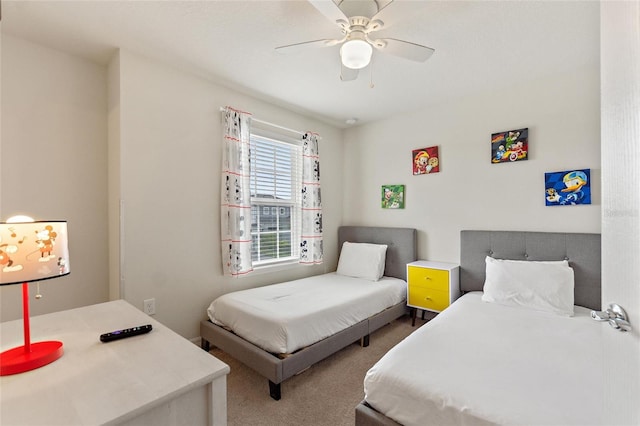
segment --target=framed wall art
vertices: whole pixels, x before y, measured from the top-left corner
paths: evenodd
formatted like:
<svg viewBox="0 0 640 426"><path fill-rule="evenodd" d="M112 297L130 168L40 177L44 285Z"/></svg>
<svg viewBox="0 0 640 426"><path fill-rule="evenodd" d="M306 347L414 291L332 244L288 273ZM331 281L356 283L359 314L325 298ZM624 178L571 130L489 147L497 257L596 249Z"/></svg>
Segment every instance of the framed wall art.
<svg viewBox="0 0 640 426"><path fill-rule="evenodd" d="M491 162L495 164L500 163L528 160L528 128L524 128L522 129L512 130L501 132L491 134Z"/></svg>
<svg viewBox="0 0 640 426"><path fill-rule="evenodd" d="M578 169L556 172L551 172L545 173L545 206L557 206L587 204L591 204L590 169Z"/></svg>
<svg viewBox="0 0 640 426"><path fill-rule="evenodd" d="M412 151L412 161L413 175L418 175L436 173L440 171L440 160L438 152L438 146L434 146L430 147L417 149Z"/></svg>
<svg viewBox="0 0 640 426"><path fill-rule="evenodd" d="M383 185L381 195L381 207L385 209L403 209L405 200L405 185Z"/></svg>

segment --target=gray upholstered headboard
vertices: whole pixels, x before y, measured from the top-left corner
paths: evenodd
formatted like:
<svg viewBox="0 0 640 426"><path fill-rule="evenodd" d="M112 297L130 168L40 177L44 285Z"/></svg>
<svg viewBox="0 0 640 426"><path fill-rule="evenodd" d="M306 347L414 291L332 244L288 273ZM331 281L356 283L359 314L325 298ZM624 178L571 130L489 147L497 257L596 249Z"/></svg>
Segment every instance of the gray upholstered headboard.
<svg viewBox="0 0 640 426"><path fill-rule="evenodd" d="M500 231L485 231L463 230L461 234L460 277L460 287L463 292L482 290L485 278L485 256L502 259L525 260L568 260L570 265L574 269L575 285L574 304L593 309L601 310L601 234Z"/></svg>
<svg viewBox="0 0 640 426"><path fill-rule="evenodd" d="M385 265L385 276L390 276L406 280L406 264L413 261L417 260L417 229L409 228L377 227L359 226L341 226L338 230L338 240L339 244L338 249L340 251L345 241L351 242L381 244L387 244L386 260Z"/></svg>

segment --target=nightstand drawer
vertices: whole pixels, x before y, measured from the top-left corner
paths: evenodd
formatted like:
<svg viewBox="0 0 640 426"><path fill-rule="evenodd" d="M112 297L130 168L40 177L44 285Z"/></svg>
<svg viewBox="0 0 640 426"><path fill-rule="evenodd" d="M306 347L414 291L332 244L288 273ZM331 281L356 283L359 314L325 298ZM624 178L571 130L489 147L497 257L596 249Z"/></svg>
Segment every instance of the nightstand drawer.
<svg viewBox="0 0 640 426"><path fill-rule="evenodd" d="M434 311L441 311L449 306L449 291L443 291L427 288L410 286L408 296L408 305Z"/></svg>
<svg viewBox="0 0 640 426"><path fill-rule="evenodd" d="M410 287L427 288L449 293L449 271L445 270L434 269L412 266L408 266L408 280Z"/></svg>

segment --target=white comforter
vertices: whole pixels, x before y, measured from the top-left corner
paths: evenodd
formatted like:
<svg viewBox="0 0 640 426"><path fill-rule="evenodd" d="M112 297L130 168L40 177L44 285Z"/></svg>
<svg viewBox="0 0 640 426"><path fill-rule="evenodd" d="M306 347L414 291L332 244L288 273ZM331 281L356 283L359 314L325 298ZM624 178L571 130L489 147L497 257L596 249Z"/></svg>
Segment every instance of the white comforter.
<svg viewBox="0 0 640 426"><path fill-rule="evenodd" d="M516 425L581 425L602 424L603 376L603 345L601 335L603 324L592 320L587 309L575 306L575 316L568 317L482 302L481 292L466 294L431 321L412 334L391 350L369 370L364 381L365 399L374 408L404 425L480 425L493 424Z"/></svg>
<svg viewBox="0 0 640 426"><path fill-rule="evenodd" d="M405 300L406 296L406 282L397 278L385 277L376 282L329 273L303 279L225 294L212 302L207 310L210 321L229 328L243 338L272 353L285 354L317 342Z"/></svg>

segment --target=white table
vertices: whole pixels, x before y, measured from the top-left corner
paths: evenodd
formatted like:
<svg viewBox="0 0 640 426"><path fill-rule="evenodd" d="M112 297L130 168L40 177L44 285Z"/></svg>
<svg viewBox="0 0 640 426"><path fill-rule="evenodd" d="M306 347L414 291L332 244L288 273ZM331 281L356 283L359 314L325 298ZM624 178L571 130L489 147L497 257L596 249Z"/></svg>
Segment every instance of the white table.
<svg viewBox="0 0 640 426"><path fill-rule="evenodd" d="M0 425L69 425L128 424L162 425L167 424L202 425L226 425L226 376L230 370L227 365L124 301L120 300L31 318L31 341L58 340L63 342L64 355L53 363L25 373L0 377ZM0 346L3 351L23 344L22 320L1 323ZM150 333L106 343L100 343L99 335L110 331L152 323L153 329Z"/></svg>

